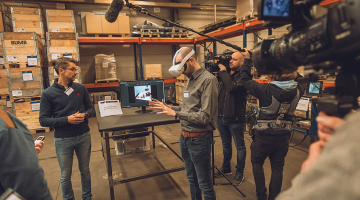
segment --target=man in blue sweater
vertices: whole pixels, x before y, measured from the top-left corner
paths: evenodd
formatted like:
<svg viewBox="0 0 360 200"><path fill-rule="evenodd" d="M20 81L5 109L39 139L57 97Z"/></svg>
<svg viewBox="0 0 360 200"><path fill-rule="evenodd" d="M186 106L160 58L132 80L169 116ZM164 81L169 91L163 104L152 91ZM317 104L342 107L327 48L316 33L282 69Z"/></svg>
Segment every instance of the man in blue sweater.
<svg viewBox="0 0 360 200"><path fill-rule="evenodd" d="M62 195L64 200L73 200L74 198L71 181L71 176L74 150L78 159L79 169L81 174L82 190L82 198L85 200L90 200L92 196L91 191L91 180L89 167L91 148L91 139L90 130L88 124L88 118L92 116L95 111L90 99L88 92L84 85L73 82L77 74L77 62L72 58L61 57L56 62L55 69L60 78L54 80L54 84L45 90L42 94L41 99L39 120L41 125L45 127L55 127L55 149L61 171L61 181Z"/></svg>

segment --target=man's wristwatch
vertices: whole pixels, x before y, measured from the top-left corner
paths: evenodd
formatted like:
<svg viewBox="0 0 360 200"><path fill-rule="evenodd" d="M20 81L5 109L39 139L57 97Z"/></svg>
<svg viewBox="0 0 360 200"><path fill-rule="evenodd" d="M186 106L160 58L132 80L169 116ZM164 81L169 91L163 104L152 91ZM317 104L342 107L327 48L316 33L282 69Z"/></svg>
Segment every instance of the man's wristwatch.
<svg viewBox="0 0 360 200"><path fill-rule="evenodd" d="M175 119L179 118L179 114L177 113L175 113Z"/></svg>

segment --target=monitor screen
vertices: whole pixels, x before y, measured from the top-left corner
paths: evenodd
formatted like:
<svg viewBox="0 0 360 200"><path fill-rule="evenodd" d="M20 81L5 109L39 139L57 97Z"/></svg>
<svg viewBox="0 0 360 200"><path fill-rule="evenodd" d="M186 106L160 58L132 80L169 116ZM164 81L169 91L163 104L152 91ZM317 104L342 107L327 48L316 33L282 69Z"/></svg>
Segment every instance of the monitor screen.
<svg viewBox="0 0 360 200"><path fill-rule="evenodd" d="M121 98L121 106L124 107L134 107L148 105L150 101L154 98L160 101L165 98L164 91L164 81L162 80L145 80L143 81L138 81L120 82Z"/></svg>
<svg viewBox="0 0 360 200"><path fill-rule="evenodd" d="M265 1L265 2L263 6L263 16L268 17L289 17L290 15L290 1L292 0L262 0Z"/></svg>
<svg viewBox="0 0 360 200"><path fill-rule="evenodd" d="M322 87L321 84L321 82L310 82L309 85L309 93L318 94L319 94Z"/></svg>
<svg viewBox="0 0 360 200"><path fill-rule="evenodd" d="M319 81L315 82L310 82L308 85L307 91L308 95L313 96L321 96L322 94L323 83L322 81Z"/></svg>

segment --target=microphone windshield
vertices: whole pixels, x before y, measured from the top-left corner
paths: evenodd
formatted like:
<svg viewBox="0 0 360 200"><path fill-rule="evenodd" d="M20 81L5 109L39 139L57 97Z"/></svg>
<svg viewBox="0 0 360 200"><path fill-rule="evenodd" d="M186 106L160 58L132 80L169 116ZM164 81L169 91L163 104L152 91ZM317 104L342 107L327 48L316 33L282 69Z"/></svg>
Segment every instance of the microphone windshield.
<svg viewBox="0 0 360 200"><path fill-rule="evenodd" d="M105 18L108 22L112 23L115 22L121 10L123 9L124 5L124 1L122 0L113 0L107 10L105 14Z"/></svg>

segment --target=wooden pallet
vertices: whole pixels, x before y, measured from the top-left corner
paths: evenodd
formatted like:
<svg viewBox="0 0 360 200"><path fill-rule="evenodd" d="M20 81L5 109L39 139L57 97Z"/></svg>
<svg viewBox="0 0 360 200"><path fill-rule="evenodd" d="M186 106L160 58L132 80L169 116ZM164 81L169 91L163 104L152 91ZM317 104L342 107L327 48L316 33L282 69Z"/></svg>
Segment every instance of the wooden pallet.
<svg viewBox="0 0 360 200"><path fill-rule="evenodd" d="M147 33L146 32L148 33L159 32L159 29L140 29L140 33L141 32Z"/></svg>
<svg viewBox="0 0 360 200"><path fill-rule="evenodd" d="M127 35L125 34L116 35L106 34L108 35L95 34L95 37L124 37Z"/></svg>
<svg viewBox="0 0 360 200"><path fill-rule="evenodd" d="M182 83L184 84L188 81L186 80L181 80L177 79L177 83Z"/></svg>
<svg viewBox="0 0 360 200"><path fill-rule="evenodd" d="M7 94L0 94L0 99L9 99L9 95Z"/></svg>
<svg viewBox="0 0 360 200"><path fill-rule="evenodd" d="M48 127L40 127L42 128L30 129L29 130L31 134L36 134L40 132L45 132L46 133L50 132L50 128Z"/></svg>
<svg viewBox="0 0 360 200"><path fill-rule="evenodd" d="M257 16L257 12L252 12L248 15L246 15L239 18L238 21L249 21L247 20L255 19Z"/></svg>
<svg viewBox="0 0 360 200"><path fill-rule="evenodd" d="M140 34L140 37L143 37L141 38L146 37L152 38L153 37L158 38L162 36L159 34Z"/></svg>
<svg viewBox="0 0 360 200"><path fill-rule="evenodd" d="M171 34L171 38L185 38L189 37L189 34Z"/></svg>
<svg viewBox="0 0 360 200"><path fill-rule="evenodd" d="M116 82L120 82L120 79L112 79L108 80L104 79L98 79L100 80L95 80L95 83L107 83Z"/></svg>
<svg viewBox="0 0 360 200"><path fill-rule="evenodd" d="M39 101L41 97L42 96L35 96L31 97L15 97L9 100L12 102L26 102Z"/></svg>
<svg viewBox="0 0 360 200"><path fill-rule="evenodd" d="M157 77L146 77L148 78L144 78L144 80L161 80L161 78Z"/></svg>

